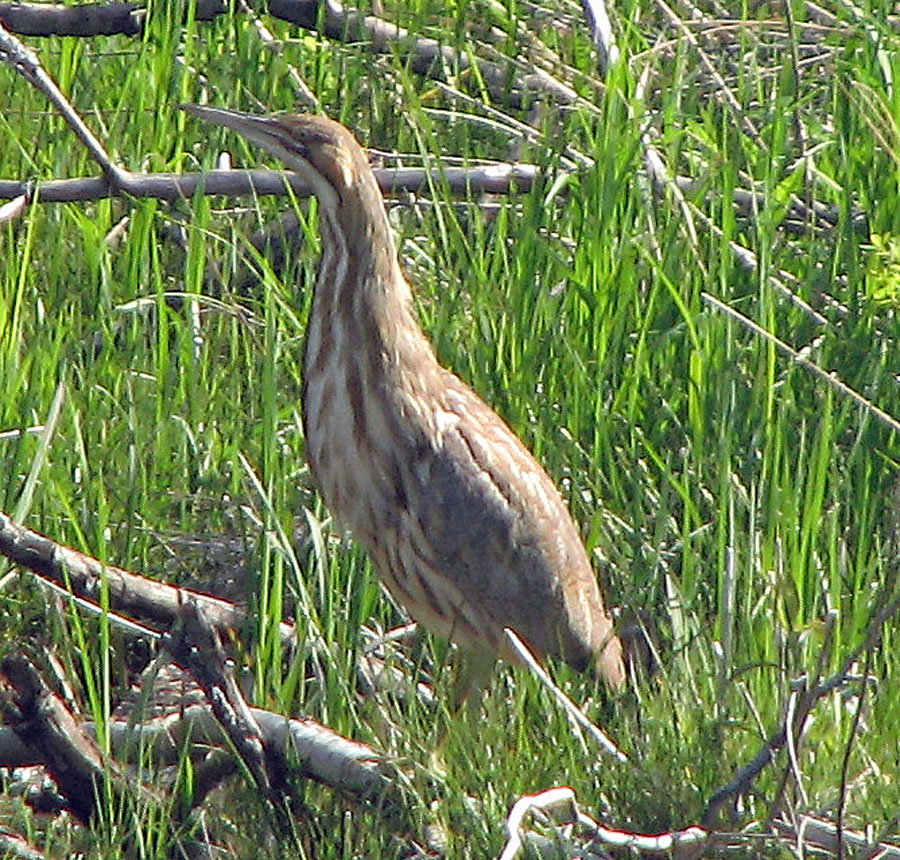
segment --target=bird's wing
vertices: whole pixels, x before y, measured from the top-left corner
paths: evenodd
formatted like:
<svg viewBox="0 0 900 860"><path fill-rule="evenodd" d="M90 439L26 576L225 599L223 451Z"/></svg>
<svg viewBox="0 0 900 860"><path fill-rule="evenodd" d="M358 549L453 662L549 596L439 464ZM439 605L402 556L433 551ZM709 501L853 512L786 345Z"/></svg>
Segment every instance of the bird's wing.
<svg viewBox="0 0 900 860"><path fill-rule="evenodd" d="M446 371L442 397L437 409L435 441L421 454L413 468L406 531L422 563L428 565L433 581L439 581L469 615L479 613L491 619L498 638L503 626L511 626L542 654L558 654L576 665L586 664L592 649L597 614L603 615L599 591L575 525L551 479L506 424L462 381Z"/></svg>

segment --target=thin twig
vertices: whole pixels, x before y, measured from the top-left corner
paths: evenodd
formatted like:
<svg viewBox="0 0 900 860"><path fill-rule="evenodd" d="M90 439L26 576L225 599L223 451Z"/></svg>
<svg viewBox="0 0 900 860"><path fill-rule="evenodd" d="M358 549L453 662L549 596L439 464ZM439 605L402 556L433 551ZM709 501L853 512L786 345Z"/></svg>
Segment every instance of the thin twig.
<svg viewBox="0 0 900 860"><path fill-rule="evenodd" d="M504 632L507 638L516 654L531 672L552 695L563 708L574 720L604 751L621 763L626 764L630 763L629 758L605 733L587 719L580 709L555 685L546 670L539 664L523 641L509 628L504 628Z"/></svg>
<svg viewBox="0 0 900 860"><path fill-rule="evenodd" d="M838 860L843 860L845 851L844 830L844 819L846 807L848 775L852 750L859 731L859 727L868 688L867 678L871 659L871 651L867 651L863 668L863 679L857 699L857 705L855 709L842 759L839 796L836 819L837 831L837 852Z"/></svg>
<svg viewBox="0 0 900 860"><path fill-rule="evenodd" d="M124 189L129 183L129 174L116 165L106 152L102 144L85 124L49 75L43 68L36 54L25 46L20 40L0 24L0 58L21 74L50 100L88 150L91 156L99 165L111 184Z"/></svg>

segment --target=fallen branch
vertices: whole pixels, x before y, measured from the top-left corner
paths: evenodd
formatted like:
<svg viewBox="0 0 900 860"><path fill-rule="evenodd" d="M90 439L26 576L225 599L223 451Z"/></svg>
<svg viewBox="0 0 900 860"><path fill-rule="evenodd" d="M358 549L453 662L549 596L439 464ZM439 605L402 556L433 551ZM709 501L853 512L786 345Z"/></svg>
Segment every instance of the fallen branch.
<svg viewBox="0 0 900 860"><path fill-rule="evenodd" d="M277 170L253 169L249 170L216 170L200 173L158 173L148 174L124 172L128 182L118 184L105 177L84 177L41 182L14 180L0 180L0 199L10 200L24 196L35 203L84 202L114 197L129 197L170 201L190 199L197 194L232 196L311 196L311 188L294 172ZM455 195L484 193L507 194L514 190L528 192L539 176L539 168L529 164L496 163L492 165L465 168L442 166L431 168L383 168L375 170L376 179L384 194L420 193L431 190L435 174Z"/></svg>
<svg viewBox="0 0 900 860"><path fill-rule="evenodd" d="M839 828L836 824L825 819L802 814L792 823L782 818L773 819L773 825L780 837L791 844L806 849L817 849L839 857L847 856L846 852L849 848L856 859L877 857L881 860L900 860L900 844L878 840L873 841L862 832ZM843 854L839 847L842 842L844 846Z"/></svg>
<svg viewBox="0 0 900 860"><path fill-rule="evenodd" d="M101 756L94 739L83 727L58 696L52 693L30 661L20 653L10 653L5 656L0 667L2 687L0 698L0 713L22 743L40 750L46 768L53 778L72 812L86 825L94 817L100 787L104 786L117 799L127 795L140 795L148 790Z"/></svg>
<svg viewBox="0 0 900 860"><path fill-rule="evenodd" d="M277 826L285 837L290 833L290 822L285 815L288 800L286 759L282 745L267 743L264 735L227 664L227 659L218 634L206 618L203 610L197 603L189 602L183 606L175 632L166 639L165 647L179 666L190 673L191 677L201 686L217 720L264 798L268 801Z"/></svg>
<svg viewBox="0 0 900 860"><path fill-rule="evenodd" d="M4 827L0 827L0 853L4 857L10 860L46 860L46 855L39 851L23 839L23 838Z"/></svg>
<svg viewBox="0 0 900 860"><path fill-rule="evenodd" d="M87 821L91 815L95 780L122 773L120 766L100 757L95 745L96 727L92 722L81 722L52 694L23 655L8 655L3 664L4 672L16 682L7 685L17 692L4 696L4 718L9 725L0 727L0 767L47 766L81 820ZM400 773L371 747L343 737L311 719L293 719L259 708L246 708L262 744L295 765L290 770L291 777L312 779L350 797L353 801L378 812L394 829L407 829L412 821L402 789L403 779ZM177 766L185 752L194 759L207 756L211 747L233 751L233 741L208 704L198 704L137 726L125 720L111 720L105 727L115 761L149 760L159 767ZM122 790L143 792L148 789L128 778ZM232 774L235 768L217 763L222 774ZM39 718L50 727L46 729L37 726L35 720Z"/></svg>
<svg viewBox="0 0 900 860"><path fill-rule="evenodd" d="M472 60L468 53L443 44L437 40L421 36L375 15L364 15L333 0L257 0L251 6L259 13L270 15L341 43L363 43L376 53L402 56L408 69L424 77L441 80L464 73L476 74L495 100L503 100L518 108L526 98L541 94L549 95L558 103L568 105L578 101L578 95L572 88L539 71L528 73L515 72L513 59L506 64L480 59ZM25 36L87 36L120 34L134 36L143 35L147 12L145 3L84 4L72 7L52 4L0 3L0 26ZM229 11L229 5L221 0L201 0L197 4L196 20L210 20Z"/></svg>
<svg viewBox="0 0 900 860"><path fill-rule="evenodd" d="M363 798L375 798L389 790L391 782L391 767L372 747L343 737L312 719L291 718L251 706L250 710L264 737L286 750L293 750L300 764L301 775L338 790ZM197 704L135 726L125 719L111 720L108 726L112 754L123 761L136 760L142 755L147 755L159 767L177 765L186 742L191 743L194 754L204 755L210 747L227 748L229 740L208 704ZM0 728L0 767L30 767L47 765L47 755L29 739L22 739L7 725ZM96 726L87 720L82 726L91 739L96 736Z"/></svg>
<svg viewBox="0 0 900 860"><path fill-rule="evenodd" d="M190 600L200 605L216 630L225 632L241 628L247 619L245 611L230 601L153 580L112 565L107 565L83 553L55 542L14 522L7 514L0 512L0 554L77 597L98 603L103 588L107 588L111 607L124 614L147 620L167 629L174 625L184 604ZM280 627L283 641L292 646L295 642L296 634L293 625L282 623Z"/></svg>

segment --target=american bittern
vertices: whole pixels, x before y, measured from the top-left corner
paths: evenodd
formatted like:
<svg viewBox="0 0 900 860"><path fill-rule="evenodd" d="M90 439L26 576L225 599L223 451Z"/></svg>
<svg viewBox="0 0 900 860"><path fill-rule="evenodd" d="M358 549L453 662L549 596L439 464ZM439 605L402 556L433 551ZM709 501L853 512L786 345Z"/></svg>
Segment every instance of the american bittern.
<svg viewBox="0 0 900 860"><path fill-rule="evenodd" d="M624 683L622 647L604 605L580 536L553 482L513 432L462 380L441 366L412 313L410 289L400 269L382 197L363 150L346 128L328 119L307 115L262 117L210 107L185 106L191 114L233 130L265 149L304 179L318 199L321 252L305 348L303 419L310 470L326 505L368 551L389 591L423 626L477 654L511 656L503 628L512 627L539 657L555 655L581 671L592 664L613 688Z"/></svg>

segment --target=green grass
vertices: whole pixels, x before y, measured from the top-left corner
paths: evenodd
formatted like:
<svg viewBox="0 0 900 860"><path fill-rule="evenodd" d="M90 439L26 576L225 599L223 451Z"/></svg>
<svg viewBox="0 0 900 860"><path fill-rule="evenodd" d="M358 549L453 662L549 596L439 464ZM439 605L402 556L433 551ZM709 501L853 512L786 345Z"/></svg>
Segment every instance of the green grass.
<svg viewBox="0 0 900 860"><path fill-rule="evenodd" d="M510 196L494 219L450 197L436 172L430 207L394 206L392 218L421 319L442 361L468 380L520 433L564 490L615 604L644 609L661 633L661 670L636 696L610 701L587 679L556 673L640 766L637 774L597 755L523 669L498 670L476 725L419 706L365 703L354 690L360 625L398 622L361 550L334 530L310 486L299 420L302 342L316 253L307 241L280 278L267 271L252 294L238 297L205 281L210 257L227 273L252 232L289 204L284 201L240 201L249 211L233 215L226 200L201 198L171 208L151 200L32 206L24 217L0 226L0 432L46 423L60 382L66 382L53 435L0 439L0 503L28 525L107 561L155 576L167 575L170 536L246 534L258 545L251 559L252 595L261 620L245 637L260 704L316 718L405 762L425 820L442 822L454 857L499 855L505 816L516 797L558 784L573 785L581 803L611 825L657 831L696 823L708 799L780 724L793 679L816 671L828 611L837 612L830 674L860 642L896 560L898 436L702 299L709 292L797 349L816 343L809 357L895 417L900 417L896 246L898 225L896 90L900 42L878 4L828 7L845 29L816 34L828 57L792 76L788 40L757 24L722 38L745 60L734 66L725 47L705 46L742 109L727 108L687 41L667 57L653 53L663 23L653 5L634 2L616 11L625 62L599 90L588 34L536 27L528 9L490 10L510 34L499 50L516 57L529 35L556 51L586 103L549 117L521 157L544 167L547 178L529 192ZM506 159L510 140L500 131L449 111L469 110L405 69L402 57L376 58L360 45L339 46L267 18L285 53L273 59L241 15L182 24L186 4L154 5L145 39L31 40L47 68L123 165L136 170L197 170L228 148L238 167L266 161L258 151L175 110L177 102L199 100L245 109L289 109L296 102L285 70L296 67L329 115L351 125L369 146L418 156ZM56 611L25 576L6 581L0 600L3 647L48 636L91 716L103 718L127 678L126 645L104 622ZM877 680L848 760L845 824L882 829L897 807L898 628L892 620L867 667ZM48 179L96 172L68 130L23 79L0 67L0 177ZM8 822L60 857L77 844L91 857L164 856L170 835L164 808L113 809L92 835L45 827L10 800ZM304 786L311 821L296 824L309 857L399 856L403 849L372 815L353 815L325 788ZM835 809L857 698L838 693L820 704L799 752L808 811ZM649 128L669 170L703 180L695 204L719 231L689 221L674 195L649 191L640 136ZM422 2L390 13L405 26L467 50L464 16L487 16L479 3L454 9ZM255 836L267 826L251 791L229 802L236 856L280 855ZM790 193L834 207L838 225L819 234L794 235L783 224ZM291 662L271 634L288 604L296 606L299 629L328 643L323 654L310 645ZM760 778L734 825L764 817L786 762ZM821 326L772 286L786 271L797 294L825 315ZM732 197L752 179L761 193L756 213L739 214ZM805 128L817 180L806 186L794 118ZM311 523L314 540L294 553L289 538L296 515ZM593 162L555 183L566 146ZM430 749L446 728L443 778L428 774ZM730 241L757 254L756 271L740 267ZM654 70L643 102L635 86L646 63ZM766 7L744 14L749 23L781 18ZM163 228L186 218L180 248ZM441 667L449 658L439 642L425 652ZM104 239L125 215L128 226L115 244ZM181 309L166 303L167 291L186 294ZM439 671L439 698L445 701L450 672ZM141 312L120 310L140 298Z"/></svg>

